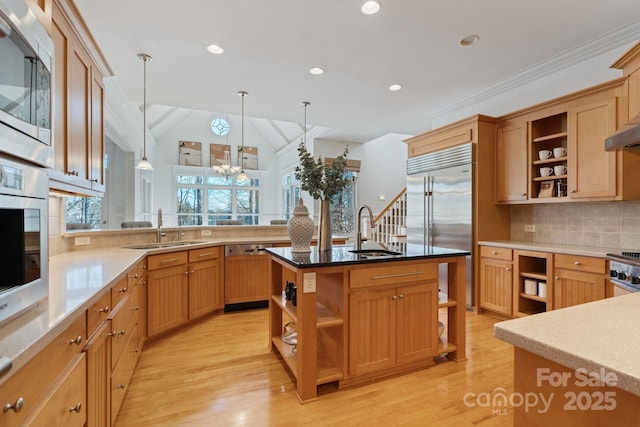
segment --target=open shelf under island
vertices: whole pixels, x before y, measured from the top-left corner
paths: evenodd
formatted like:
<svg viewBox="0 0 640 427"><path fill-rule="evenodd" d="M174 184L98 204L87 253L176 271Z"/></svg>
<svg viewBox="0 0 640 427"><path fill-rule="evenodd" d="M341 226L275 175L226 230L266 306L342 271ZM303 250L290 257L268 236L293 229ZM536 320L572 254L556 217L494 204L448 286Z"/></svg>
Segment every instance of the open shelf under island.
<svg viewBox="0 0 640 427"><path fill-rule="evenodd" d="M293 253L290 248L268 248L271 258L271 285L269 338L271 349L280 355L296 379L297 397L303 403L317 399L317 385L334 382L343 387L432 365L435 357L445 355L448 359L458 361L465 360L465 307L466 257L470 252L434 247L406 245L402 253L390 254L371 253L355 254L353 245L334 245L332 251L320 252L315 247L308 253ZM283 341L283 325L288 319L296 325L297 339L295 345ZM447 263L447 294L439 293L439 267ZM287 281L296 285L296 305L283 294ZM441 339L438 334L438 310L446 311L446 327Z"/></svg>

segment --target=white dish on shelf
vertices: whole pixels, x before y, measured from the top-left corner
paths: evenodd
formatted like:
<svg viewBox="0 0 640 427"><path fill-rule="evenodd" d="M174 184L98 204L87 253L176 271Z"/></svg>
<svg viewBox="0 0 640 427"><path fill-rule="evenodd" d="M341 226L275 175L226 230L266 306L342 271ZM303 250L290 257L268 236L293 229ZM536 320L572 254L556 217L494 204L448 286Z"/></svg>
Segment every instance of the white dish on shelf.
<svg viewBox="0 0 640 427"><path fill-rule="evenodd" d="M538 283L536 280L526 279L524 281L524 293L528 295L537 295L538 293L538 286L537 288Z"/></svg>

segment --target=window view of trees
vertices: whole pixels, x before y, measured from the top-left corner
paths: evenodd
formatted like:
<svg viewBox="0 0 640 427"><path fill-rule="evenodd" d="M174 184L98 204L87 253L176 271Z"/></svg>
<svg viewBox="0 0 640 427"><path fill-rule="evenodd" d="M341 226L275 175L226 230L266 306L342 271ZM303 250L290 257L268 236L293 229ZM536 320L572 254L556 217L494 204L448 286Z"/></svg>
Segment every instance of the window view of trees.
<svg viewBox="0 0 640 427"><path fill-rule="evenodd" d="M65 221L68 229L75 228L83 228L100 229L102 225L102 198L76 197L66 197L66 214Z"/></svg>
<svg viewBox="0 0 640 427"><path fill-rule="evenodd" d="M206 176L206 183L204 176L188 176L178 175L176 179L177 185L177 211L178 225L216 225L219 220L236 219L241 220L243 224L259 224L259 179L252 178L247 182L238 182L234 176L227 179L221 176Z"/></svg>
<svg viewBox="0 0 640 427"><path fill-rule="evenodd" d="M356 212L355 188L356 174L353 172L344 172L345 176L349 178L350 182L341 193L334 196L331 200L331 213L332 233L341 234L351 234L355 233Z"/></svg>

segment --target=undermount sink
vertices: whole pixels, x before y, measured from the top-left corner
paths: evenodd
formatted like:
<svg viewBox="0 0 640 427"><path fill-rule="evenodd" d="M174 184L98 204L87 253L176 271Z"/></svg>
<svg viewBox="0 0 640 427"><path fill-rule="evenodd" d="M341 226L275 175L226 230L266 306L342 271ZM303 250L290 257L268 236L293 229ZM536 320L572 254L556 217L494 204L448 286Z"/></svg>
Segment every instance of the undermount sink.
<svg viewBox="0 0 640 427"><path fill-rule="evenodd" d="M354 253L360 256L367 257L378 257L389 256L402 255L402 253L383 249L364 249L360 250L352 250L348 252Z"/></svg>
<svg viewBox="0 0 640 427"><path fill-rule="evenodd" d="M136 245L124 246L124 248L135 249L147 249L166 248L171 247L191 245L203 242L198 241L176 241L174 242L152 243Z"/></svg>

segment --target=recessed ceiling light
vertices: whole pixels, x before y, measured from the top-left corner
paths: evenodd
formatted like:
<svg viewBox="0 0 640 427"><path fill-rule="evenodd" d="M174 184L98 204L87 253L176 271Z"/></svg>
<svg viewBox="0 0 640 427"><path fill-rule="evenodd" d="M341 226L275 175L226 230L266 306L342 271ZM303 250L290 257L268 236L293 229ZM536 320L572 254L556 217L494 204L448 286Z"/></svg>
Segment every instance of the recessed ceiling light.
<svg viewBox="0 0 640 427"><path fill-rule="evenodd" d="M324 71L322 68L318 67L312 67L309 71L311 74L315 75L319 75L323 73Z"/></svg>
<svg viewBox="0 0 640 427"><path fill-rule="evenodd" d="M400 84L393 84L389 86L389 90L392 91L398 91L403 88L402 87Z"/></svg>
<svg viewBox="0 0 640 427"><path fill-rule="evenodd" d="M380 9L381 8L381 4L377 1L367 1L362 5L361 9L362 13L366 15L371 15L377 13Z"/></svg>
<svg viewBox="0 0 640 427"><path fill-rule="evenodd" d="M221 54L225 51L224 50L221 46L213 44L207 46L207 49L210 53L215 54Z"/></svg>
<svg viewBox="0 0 640 427"><path fill-rule="evenodd" d="M476 35L468 35L459 41L459 45L464 46L469 46L474 44L479 41L480 36Z"/></svg>

